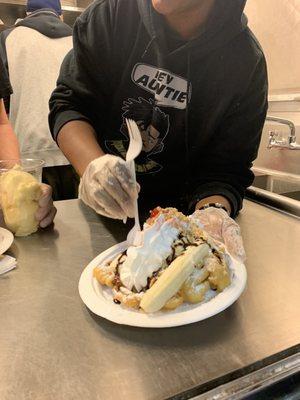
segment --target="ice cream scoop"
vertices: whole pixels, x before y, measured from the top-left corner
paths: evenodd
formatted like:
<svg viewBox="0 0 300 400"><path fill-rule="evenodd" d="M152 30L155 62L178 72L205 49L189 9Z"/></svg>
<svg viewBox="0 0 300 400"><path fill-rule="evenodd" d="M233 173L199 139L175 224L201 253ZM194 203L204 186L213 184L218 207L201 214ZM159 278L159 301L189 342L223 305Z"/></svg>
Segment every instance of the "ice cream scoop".
<svg viewBox="0 0 300 400"><path fill-rule="evenodd" d="M163 261L168 257L172 250L172 244L179 234L179 230L173 226L172 220L165 221L164 217L162 214L152 226L145 226L142 232L143 238L142 237L143 242L141 246L130 246L127 251L127 256L125 262L119 266L120 280L126 288L130 290L134 287L138 292L147 285L147 279L152 276L153 273L161 268Z"/></svg>

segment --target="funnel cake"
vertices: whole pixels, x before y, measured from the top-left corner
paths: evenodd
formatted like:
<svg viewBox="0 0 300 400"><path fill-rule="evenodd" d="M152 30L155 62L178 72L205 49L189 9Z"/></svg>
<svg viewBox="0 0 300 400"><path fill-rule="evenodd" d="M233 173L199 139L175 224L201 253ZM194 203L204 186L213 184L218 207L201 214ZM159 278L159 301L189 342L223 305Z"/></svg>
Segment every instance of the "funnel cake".
<svg viewBox="0 0 300 400"><path fill-rule="evenodd" d="M137 247L131 246L112 260L94 268L94 276L100 284L111 288L114 302L133 309L141 309L145 312L152 313L161 310L169 311L174 310L185 303L195 304L205 301L223 291L231 282L231 276L228 259L224 248L205 233L194 218L186 216L174 208L164 208L157 207L151 213L143 228L143 244Z"/></svg>

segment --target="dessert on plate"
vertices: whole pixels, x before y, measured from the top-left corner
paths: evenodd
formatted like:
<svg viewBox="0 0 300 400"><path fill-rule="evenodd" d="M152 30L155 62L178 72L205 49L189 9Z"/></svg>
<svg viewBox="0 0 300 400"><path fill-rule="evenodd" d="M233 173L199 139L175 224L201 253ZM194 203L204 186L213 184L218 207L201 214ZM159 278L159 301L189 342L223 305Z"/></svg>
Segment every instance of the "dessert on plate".
<svg viewBox="0 0 300 400"><path fill-rule="evenodd" d="M195 304L208 300L224 290L231 282L231 274L229 266L229 260L224 248L205 233L197 221L196 216L185 216L174 208L162 208L158 207L151 212L150 217L143 226L143 242L141 246L132 246L114 258L93 269L94 276L100 284L111 288L114 302L129 308L140 309L147 313L152 313L161 310L173 310L185 303Z"/></svg>

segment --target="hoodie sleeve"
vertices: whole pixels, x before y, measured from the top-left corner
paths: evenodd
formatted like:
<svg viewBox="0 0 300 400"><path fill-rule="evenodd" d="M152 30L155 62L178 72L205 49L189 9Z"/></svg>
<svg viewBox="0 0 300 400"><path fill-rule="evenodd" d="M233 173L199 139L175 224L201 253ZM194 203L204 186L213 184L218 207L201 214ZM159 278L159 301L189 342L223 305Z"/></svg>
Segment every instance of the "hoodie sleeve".
<svg viewBox="0 0 300 400"><path fill-rule="evenodd" d="M7 30L2 32L0 36L0 98L8 99L11 94L12 94L12 90L9 79L8 72L7 56L6 51L5 42L6 38L8 35L9 32L10 34L11 29L7 29Z"/></svg>
<svg viewBox="0 0 300 400"><path fill-rule="evenodd" d="M216 195L221 195L225 197L230 201L232 208L232 217L236 216L241 208L246 188L252 184L254 175L251 170L252 164L257 156L262 131L265 120L267 109L267 100L268 88L266 63L262 53L260 59L257 64L245 95L231 107L225 117L220 124L220 128L215 132L214 139L211 144L211 150L207 155L205 164L203 166L205 172L200 175L205 175L205 179L197 183L197 187L192 196L190 207L193 209L198 201L209 196Z"/></svg>
<svg viewBox="0 0 300 400"><path fill-rule="evenodd" d="M73 49L68 53L63 62L57 84L57 86L52 95L49 102L50 111L49 120L50 129L53 137L56 141L60 130L66 123L75 120L84 120L88 121L97 129L101 120L101 116L105 115L107 104L106 98L111 91L110 86L112 71L107 67L111 49L110 45L112 36L111 31L111 11L107 1L99 1L87 9L77 21L74 27L73 36Z"/></svg>
<svg viewBox="0 0 300 400"><path fill-rule="evenodd" d="M12 90L7 73L7 72L3 64L1 57L0 58L0 99L2 99L8 97L12 92Z"/></svg>

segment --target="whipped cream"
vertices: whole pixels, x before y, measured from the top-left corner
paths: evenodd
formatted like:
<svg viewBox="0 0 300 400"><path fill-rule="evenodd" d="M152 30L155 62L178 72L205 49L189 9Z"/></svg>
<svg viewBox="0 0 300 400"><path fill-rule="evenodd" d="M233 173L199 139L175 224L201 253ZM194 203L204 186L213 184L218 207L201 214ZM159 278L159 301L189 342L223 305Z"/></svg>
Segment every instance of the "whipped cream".
<svg viewBox="0 0 300 400"><path fill-rule="evenodd" d="M133 246L128 247L126 260L119 267L120 279L124 286L130 290L135 287L138 292L147 285L147 279L152 276L154 272L160 269L163 261L171 254L173 243L179 234L179 230L173 226L174 222L171 220L165 221L164 216L162 215L158 217L156 222L151 226L144 224L143 235L143 245L135 247Z"/></svg>

